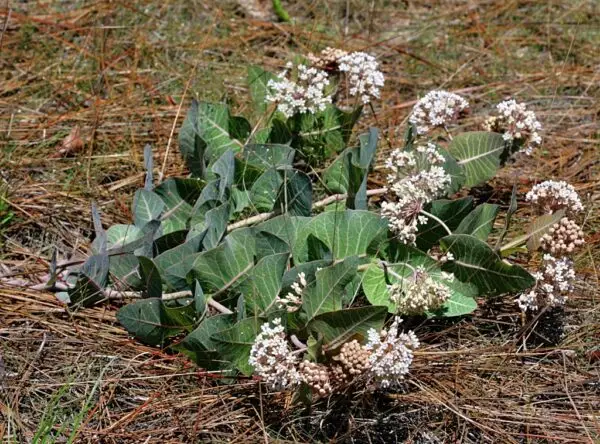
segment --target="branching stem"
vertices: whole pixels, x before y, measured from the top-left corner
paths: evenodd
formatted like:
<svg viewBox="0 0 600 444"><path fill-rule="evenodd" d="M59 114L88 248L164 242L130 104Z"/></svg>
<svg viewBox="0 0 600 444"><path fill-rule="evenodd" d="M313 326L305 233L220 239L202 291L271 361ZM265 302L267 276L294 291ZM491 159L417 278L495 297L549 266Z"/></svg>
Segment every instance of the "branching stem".
<svg viewBox="0 0 600 444"><path fill-rule="evenodd" d="M420 213L434 220L440 224L445 230L451 236L452 232L446 224L440 219L436 216L424 210L421 210Z"/></svg>

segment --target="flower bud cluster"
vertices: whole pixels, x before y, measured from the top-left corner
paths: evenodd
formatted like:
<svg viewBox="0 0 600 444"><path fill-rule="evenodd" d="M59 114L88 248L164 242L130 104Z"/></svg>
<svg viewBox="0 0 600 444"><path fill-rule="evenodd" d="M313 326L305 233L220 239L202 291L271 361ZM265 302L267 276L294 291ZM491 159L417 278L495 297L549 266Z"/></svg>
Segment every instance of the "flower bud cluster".
<svg viewBox="0 0 600 444"><path fill-rule="evenodd" d="M559 222L555 224L549 229L547 233L542 236L540 243L542 250L556 256L571 255L579 247L584 244L584 234L580 227L573 221L564 216Z"/></svg>
<svg viewBox="0 0 600 444"><path fill-rule="evenodd" d="M564 181L555 181L549 180L536 185L526 194L526 201L530 202L539 214L544 214L553 213L561 209L565 209L567 215L571 216L581 212L584 208L578 195L573 186Z"/></svg>
<svg viewBox="0 0 600 444"><path fill-rule="evenodd" d="M503 139L509 142L518 141L525 146L524 151L530 155L534 147L541 145L541 137L538 132L541 128L541 125L537 119L534 112L526 109L526 105L511 99L502 102L497 105L498 116L494 116L490 118L485 122L484 126L486 130L491 131L503 132Z"/></svg>
<svg viewBox="0 0 600 444"><path fill-rule="evenodd" d="M368 330L368 342L364 348L372 352L369 359L370 366L367 373L371 380L382 388L387 388L393 385L400 383L408 372L413 359L413 350L419 347L419 342L414 332L410 331L407 333L398 333L398 329L401 319L397 316L389 330L378 332L374 329Z"/></svg>
<svg viewBox="0 0 600 444"><path fill-rule="evenodd" d="M290 78L290 70L293 66L288 63L287 69L278 75L278 79L271 79L267 84L269 91L266 97L266 101L277 103L277 109L287 117L290 117L298 113L315 113L319 111L323 111L332 100L331 95L326 95L326 89L330 82L326 72L315 68L300 64L296 66L297 78L295 81Z"/></svg>
<svg viewBox="0 0 600 444"><path fill-rule="evenodd" d="M310 387L313 393L321 397L329 395L333 390L330 380L328 367L323 364L319 364L305 360L300 363L299 370L302 381Z"/></svg>
<svg viewBox="0 0 600 444"><path fill-rule="evenodd" d="M382 215L388 218L390 229L395 232L401 242L411 244L415 242L419 224L425 224L428 219L420 213L424 205L440 196L451 182L451 178L446 172L443 167L445 160L434 144L429 143L425 146L418 146L412 151L393 150L385 166L392 171L387 177L390 190L394 192L398 200L394 202L383 202L382 207Z"/></svg>
<svg viewBox="0 0 600 444"><path fill-rule="evenodd" d="M314 53L309 53L307 57L311 64L316 67L320 69L331 70L339 71L339 59L348 55L348 52L344 50L336 48L327 47L318 55L312 54Z"/></svg>
<svg viewBox="0 0 600 444"><path fill-rule="evenodd" d="M451 297L452 293L449 287L441 282L434 280L421 265L416 269L411 278L403 280L402 282L388 285L388 289L390 296L390 300L396 305L398 312L410 315L415 315L422 314L427 311L433 311L438 309ZM454 279L454 274L446 274L442 277L450 282Z"/></svg>
<svg viewBox="0 0 600 444"><path fill-rule="evenodd" d="M534 311L544 306L555 306L564 305L568 295L574 290L573 282L575 278L575 274L572 261L565 257L558 259L548 254L544 254L540 271L532 275L536 278L536 284L534 288L528 292L520 294L516 301L522 311Z"/></svg>
<svg viewBox="0 0 600 444"><path fill-rule="evenodd" d="M434 127L444 127L450 123L454 122L458 117L469 105L467 101L459 95L445 91L430 91L416 103L409 118L409 122L416 127L417 134L422 135L427 133Z"/></svg>
<svg viewBox="0 0 600 444"><path fill-rule="evenodd" d="M277 296L275 303L279 309L285 309L289 312L293 312L298 310L302 306L302 301L301 297L303 292L307 285L306 276L304 272L298 273L298 280L292 284L291 289L292 287L293 292L288 292L284 297Z"/></svg>
<svg viewBox="0 0 600 444"><path fill-rule="evenodd" d="M264 323L261 327L261 332L257 337L251 349L249 360L249 364L253 366L256 374L262 378L269 386L275 389L280 389L289 387L300 383L300 375L296 368L298 361L296 356L292 353L286 338L285 330L279 317L271 322Z"/></svg>
<svg viewBox="0 0 600 444"><path fill-rule="evenodd" d="M333 358L335 360L339 362L343 368L344 372L351 378L361 375L369 368L369 362L370 352L356 340L349 341L342 346L338 355Z"/></svg>

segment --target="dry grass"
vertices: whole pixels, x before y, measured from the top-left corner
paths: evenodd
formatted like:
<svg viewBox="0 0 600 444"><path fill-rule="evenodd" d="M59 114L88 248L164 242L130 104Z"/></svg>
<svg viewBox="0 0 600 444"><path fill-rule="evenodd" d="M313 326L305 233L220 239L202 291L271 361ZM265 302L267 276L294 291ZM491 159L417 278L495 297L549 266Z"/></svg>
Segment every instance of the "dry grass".
<svg viewBox="0 0 600 444"><path fill-rule="evenodd" d="M595 0L519 1L508 0L458 1L308 0L288 8L296 24L283 24L246 19L237 3L186 0L90 2L56 1L8 2L0 14L0 258L17 279L45 271L54 245L62 256L85 254L91 233L90 200L99 202L105 224L129 221L129 203L134 189L142 184L142 148L151 142L159 166L169 150L166 175L185 174L172 137L192 96L231 102L242 114L247 107L244 77L248 60L277 70L292 53L319 49L327 45L369 50L380 57L387 80L383 101L362 124L380 126L391 144L402 135L403 124L415 98L435 86L463 92L474 106L464 126L477 128L489 105L509 95L528 101L536 110L545 128L544 150L503 170L490 198L504 204L513 182L522 193L535 182L547 178L567 179L587 198L586 248L576 259L580 279L577 292L563 312L553 312L523 327L512 301L483 304L473 317L451 322L429 322L413 326L425 345L416 358L410 380L403 389L389 395L357 394L321 403L310 412L290 408L287 396L264 393L255 381L239 380L223 386L182 358L130 341L114 319L117 306L105 306L69 314L51 295L9 287L0 290L0 434L6 442L29 442L39 433L58 442L195 442L199 441L264 442L272 441L311 442L333 439L337 442L598 442L600 438L600 276L600 212L599 116L600 112L600 5ZM79 127L83 145L71 158L57 155L73 128ZM526 221L527 209L517 214Z"/></svg>

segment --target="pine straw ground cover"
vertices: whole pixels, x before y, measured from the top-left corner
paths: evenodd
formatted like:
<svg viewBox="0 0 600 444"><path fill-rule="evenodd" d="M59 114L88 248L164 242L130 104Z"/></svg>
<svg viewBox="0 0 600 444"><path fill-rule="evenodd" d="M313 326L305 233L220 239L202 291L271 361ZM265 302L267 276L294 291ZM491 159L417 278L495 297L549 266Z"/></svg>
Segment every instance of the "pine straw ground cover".
<svg viewBox="0 0 600 444"><path fill-rule="evenodd" d="M0 436L6 442L195 442L199 441L366 442L597 442L600 438L600 333L599 285L600 243L599 83L600 5L594 1L412 1L406 2L309 0L287 8L295 24L250 19L238 3L167 0L160 2L87 2L71 1L8 2L0 8L0 254L2 279L0 289ZM51 295L18 286L46 271L54 245L63 259L86 255L91 234L90 200L99 202L105 224L130 221L129 206L133 190L143 182L143 145L152 143L158 172L171 176L186 174L177 156L176 132L192 97L229 101L241 114L247 108L244 76L248 61L277 71L291 53L322 49L325 45L364 50L377 54L387 78L382 100L365 123L379 126L392 147L416 98L436 86L461 93L475 106L463 125L475 129L478 110L511 95L531 104L544 126L543 150L504 169L494 188L478 190L482 197L506 206L514 182L521 195L539 180L566 179L585 197L587 245L575 259L579 278L577 290L563 311L551 311L523 326L517 306L510 300L482 305L474 315L461 320L431 321L412 326L424 345L416 354L409 380L402 390L385 394L353 393L345 398L319 402L310 412L291 407L287 395L267 393L256 381L238 379L225 386L184 359L131 341L115 320L116 304L70 313ZM516 215L526 223L529 210L522 208ZM523 224L513 224L516 235Z"/></svg>

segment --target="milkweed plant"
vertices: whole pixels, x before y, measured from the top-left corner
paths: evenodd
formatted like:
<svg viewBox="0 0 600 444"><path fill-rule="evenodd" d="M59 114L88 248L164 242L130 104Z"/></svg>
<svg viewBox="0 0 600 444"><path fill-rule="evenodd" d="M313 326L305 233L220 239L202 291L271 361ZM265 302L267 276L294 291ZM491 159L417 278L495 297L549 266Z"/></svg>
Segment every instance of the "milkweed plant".
<svg viewBox="0 0 600 444"><path fill-rule="evenodd" d="M91 255L83 265L67 274L52 270L51 287L62 281L59 297L73 307L88 306L110 299L134 300L120 309L116 317L132 336L143 342L186 354L200 366L223 377L255 375L273 390L293 389L310 400L351 387L387 389L406 379L420 341L412 330L403 330L403 318L465 316L477 309L477 299L506 296L527 315L546 307L563 305L572 289L575 275L570 257L583 243L584 234L577 222L584 208L574 188L566 182L545 181L531 188L525 199L534 215L527 233L506 241L511 218L517 209L516 189L492 242L490 238L501 206L475 200L467 191L491 179L511 157L530 153L541 145L541 126L532 110L512 99L499 103L479 131L461 132L456 123L469 108L468 100L448 91L431 91L415 103L402 146L394 147L386 154L387 185L382 189L367 189L368 175L374 163L379 134L375 127L357 136L352 132L365 107L378 100L385 81L378 62L371 54L328 48L319 54L296 59L275 75L255 66L248 68L248 89L254 106L246 116L234 115L225 103L193 102L179 132L179 149L191 174L154 183L151 148L145 148L146 182L133 197L133 224L118 224L104 230L96 207L92 212L96 232ZM538 265L532 272L510 261L519 252L528 252ZM381 204L368 201L375 194Z"/></svg>

